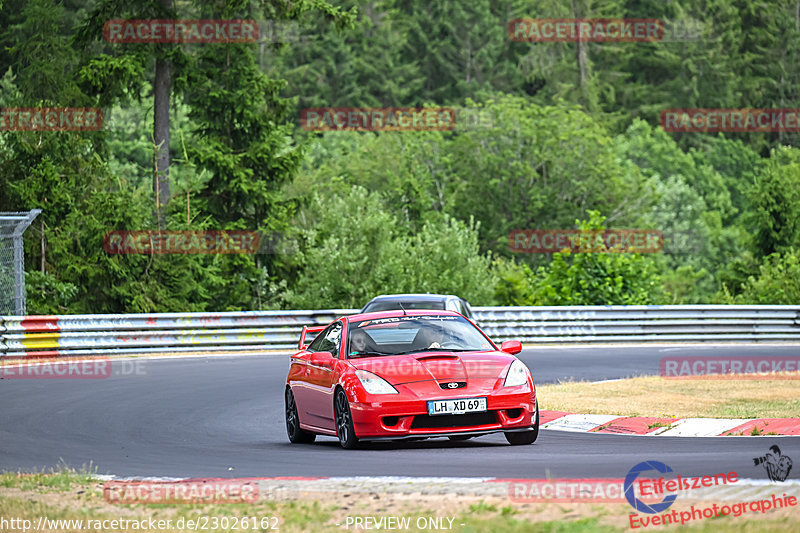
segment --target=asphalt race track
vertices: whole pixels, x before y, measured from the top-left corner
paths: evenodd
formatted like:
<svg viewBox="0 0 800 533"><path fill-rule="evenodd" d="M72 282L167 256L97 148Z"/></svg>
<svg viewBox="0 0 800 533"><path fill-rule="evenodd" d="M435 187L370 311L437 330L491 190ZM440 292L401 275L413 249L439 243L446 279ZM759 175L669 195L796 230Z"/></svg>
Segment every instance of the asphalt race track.
<svg viewBox="0 0 800 533"><path fill-rule="evenodd" d="M283 392L288 356L265 355L234 357L144 359L134 362L116 361L113 368L121 373L105 379L0 379L0 470L34 470L66 464L77 468L91 462L101 474L124 476L202 477L343 476L440 476L510 478L579 477L623 477L636 462L653 459L662 461L684 475L696 476L736 470L741 478L764 478L763 468L753 466L752 458L764 454L769 446L778 442L784 455L800 459L800 437L733 437L699 438L599 435L543 430L534 446L509 446L501 434L460 442L438 439L406 443L375 443L362 450L343 451L332 437L320 437L314 445L291 445L286 438L283 411ZM526 349L520 356L533 371L536 383L550 383L564 378L602 380L657 373L660 358L667 356L787 356L800 354L799 346L672 346L656 347L540 347Z"/></svg>

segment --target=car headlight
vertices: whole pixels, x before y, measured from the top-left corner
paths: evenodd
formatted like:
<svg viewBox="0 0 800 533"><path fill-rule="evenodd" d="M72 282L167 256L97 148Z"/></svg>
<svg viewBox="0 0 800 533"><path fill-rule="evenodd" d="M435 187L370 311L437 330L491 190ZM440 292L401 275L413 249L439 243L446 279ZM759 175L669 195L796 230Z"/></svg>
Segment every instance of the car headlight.
<svg viewBox="0 0 800 533"><path fill-rule="evenodd" d="M504 382L504 386L509 387L522 385L527 383L527 370L524 364L519 360L515 360L510 367Z"/></svg>
<svg viewBox="0 0 800 533"><path fill-rule="evenodd" d="M356 370L355 374L363 386L367 393L374 394L398 394L398 391L386 381L377 375L365 370Z"/></svg>

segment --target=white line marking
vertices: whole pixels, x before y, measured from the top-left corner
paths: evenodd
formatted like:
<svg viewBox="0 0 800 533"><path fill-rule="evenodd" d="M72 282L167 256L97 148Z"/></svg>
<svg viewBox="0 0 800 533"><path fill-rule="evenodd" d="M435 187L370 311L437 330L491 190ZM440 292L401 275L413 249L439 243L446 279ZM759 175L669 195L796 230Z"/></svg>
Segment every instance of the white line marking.
<svg viewBox="0 0 800 533"><path fill-rule="evenodd" d="M741 425L750 420L728 419L700 418L691 418L687 419L682 419L673 424L668 428L655 434L659 436L677 436L700 437L707 437L718 436L727 431Z"/></svg>
<svg viewBox="0 0 800 533"><path fill-rule="evenodd" d="M583 432L587 432L595 428L622 417L616 415L569 414L542 425L544 429L555 429L564 431Z"/></svg>

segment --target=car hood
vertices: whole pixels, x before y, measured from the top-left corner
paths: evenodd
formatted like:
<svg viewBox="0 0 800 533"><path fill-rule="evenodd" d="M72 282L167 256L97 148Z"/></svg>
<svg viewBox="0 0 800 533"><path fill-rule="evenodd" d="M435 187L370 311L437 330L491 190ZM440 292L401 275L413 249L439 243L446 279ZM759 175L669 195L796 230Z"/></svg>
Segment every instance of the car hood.
<svg viewBox="0 0 800 533"><path fill-rule="evenodd" d="M511 355L496 351L486 352L421 352L409 355L386 356L349 360L350 364L355 368L373 372L393 385L426 380L467 381L471 378L499 378L515 358Z"/></svg>

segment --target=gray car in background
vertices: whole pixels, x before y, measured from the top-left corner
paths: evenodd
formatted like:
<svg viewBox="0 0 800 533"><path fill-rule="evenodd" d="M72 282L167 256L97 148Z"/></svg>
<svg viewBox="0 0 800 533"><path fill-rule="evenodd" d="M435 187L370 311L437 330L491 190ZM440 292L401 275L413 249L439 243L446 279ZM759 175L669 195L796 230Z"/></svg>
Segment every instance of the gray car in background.
<svg viewBox="0 0 800 533"><path fill-rule="evenodd" d="M377 296L368 302L361 310L361 313L381 311L407 309L405 310L418 309L445 310L458 312L475 323L475 319L471 307L467 301L455 295L427 294L395 294L393 295L383 295Z"/></svg>

